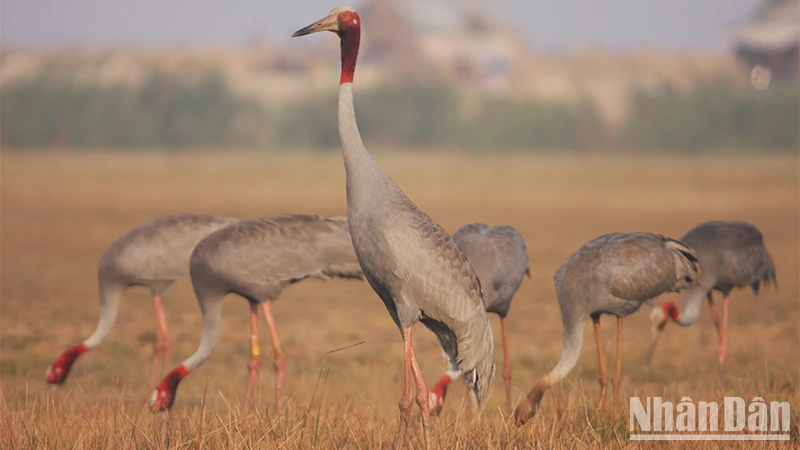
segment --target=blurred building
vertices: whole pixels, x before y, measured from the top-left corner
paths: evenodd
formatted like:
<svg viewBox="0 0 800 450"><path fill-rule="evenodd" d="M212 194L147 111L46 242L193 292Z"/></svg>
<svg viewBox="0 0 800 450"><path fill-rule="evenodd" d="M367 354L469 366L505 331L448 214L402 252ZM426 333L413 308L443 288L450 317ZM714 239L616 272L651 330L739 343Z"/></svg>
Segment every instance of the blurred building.
<svg viewBox="0 0 800 450"><path fill-rule="evenodd" d="M523 37L518 31L503 23L491 10L485 0L368 0L359 10L364 24L363 33L365 37L360 61L366 66L378 65L383 68L385 79L422 75L426 77L436 77L447 81L459 88L500 93L510 88L515 67L528 56Z"/></svg>
<svg viewBox="0 0 800 450"><path fill-rule="evenodd" d="M739 60L745 63L749 72L758 67L770 70L773 79L782 79L797 80L800 67L799 49L800 45L800 0L766 0L762 6L752 15L750 19L734 28L731 34L734 52Z"/></svg>

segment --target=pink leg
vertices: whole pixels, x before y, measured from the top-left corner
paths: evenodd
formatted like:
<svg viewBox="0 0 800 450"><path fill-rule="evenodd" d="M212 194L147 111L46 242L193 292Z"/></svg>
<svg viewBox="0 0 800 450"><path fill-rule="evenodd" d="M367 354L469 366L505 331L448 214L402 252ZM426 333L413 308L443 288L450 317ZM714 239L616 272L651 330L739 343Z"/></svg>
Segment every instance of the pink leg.
<svg viewBox="0 0 800 450"><path fill-rule="evenodd" d="M714 302L712 291L709 291L706 296L709 306L709 307L714 323L719 335L720 329L720 325L719 318L716 307L715 300Z"/></svg>
<svg viewBox="0 0 800 450"><path fill-rule="evenodd" d="M719 336L718 359L719 370L723 370L727 351L727 335L729 312L729 306L728 297L726 294L723 299L723 315L719 330Z"/></svg>
<svg viewBox="0 0 800 450"><path fill-rule="evenodd" d="M406 432L410 419L410 412L414 401L413 388L412 367L412 362L411 327L401 330L404 346L404 379L403 394L398 404L401 418L399 434L404 445Z"/></svg>
<svg viewBox="0 0 800 450"><path fill-rule="evenodd" d="M276 394L275 392L276 403L279 402L281 395L285 369L285 362L286 358L282 348L276 328L274 319L271 308L271 302L267 301L262 303L262 307L264 311L270 336L271 344L273 348L274 366L276 377Z"/></svg>
<svg viewBox="0 0 800 450"><path fill-rule="evenodd" d="M506 326L506 317L500 317L500 321L502 337L504 361L503 372L503 377L505 384L507 408L511 412L511 369L509 355L508 342Z"/></svg>
<svg viewBox="0 0 800 450"><path fill-rule="evenodd" d="M617 320L617 329L616 352L615 370L612 379L612 383L614 399L614 405L616 408L618 401L619 391L621 380L621 361L622 341L623 323L623 319L618 317Z"/></svg>
<svg viewBox="0 0 800 450"><path fill-rule="evenodd" d="M153 359L151 367L150 380L150 385L154 384L156 377L163 376L165 366L169 363L172 345L167 326L162 300L159 295L154 295L154 305L156 320L156 341L153 348ZM159 371L158 375L156 374L157 366Z"/></svg>
<svg viewBox="0 0 800 450"><path fill-rule="evenodd" d="M426 449L429 448L430 439L429 432L429 418L428 391L420 370L409 332L409 342L411 361L411 366L415 381L417 391L416 400L421 412L423 432L424 444Z"/></svg>
<svg viewBox="0 0 800 450"><path fill-rule="evenodd" d="M261 363L261 352L258 335L258 305L254 303L249 303L250 311L250 320L251 331L250 342L250 359L248 363L249 376L245 399L249 401L251 397L253 389L255 383L256 375Z"/></svg>
<svg viewBox="0 0 800 450"><path fill-rule="evenodd" d="M599 409L603 409L608 377L605 357L602 343L600 321L599 315L595 316L592 316L596 341L599 364L600 376L599 380L600 384L600 395L597 408Z"/></svg>

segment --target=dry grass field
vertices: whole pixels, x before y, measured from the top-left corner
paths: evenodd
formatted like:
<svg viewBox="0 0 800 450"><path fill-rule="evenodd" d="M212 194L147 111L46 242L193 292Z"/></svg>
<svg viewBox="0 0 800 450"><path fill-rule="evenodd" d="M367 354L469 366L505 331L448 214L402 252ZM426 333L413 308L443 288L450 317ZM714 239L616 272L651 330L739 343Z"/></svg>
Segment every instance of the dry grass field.
<svg viewBox="0 0 800 450"><path fill-rule="evenodd" d="M133 226L158 215L180 212L200 212L248 218L283 213L345 214L344 173L339 153L283 155L239 154L20 155L6 152L2 158L2 258L0 386L2 390L0 448L318 448L322 449L395 447L402 379L402 339L380 300L363 281L308 281L288 288L273 308L287 358L285 402L273 404L273 375L269 357L262 366L254 403L244 404L249 336L247 303L234 295L225 300L223 337L214 354L182 383L170 414L150 414L146 404L153 387L147 381L154 333L153 303L145 289L131 289L124 294L115 328L102 345L79 358L64 386L55 389L45 386L44 370L63 350L89 336L97 321L96 262L106 245ZM779 290L737 291L732 294L728 367L723 380L716 375L716 333L706 306L697 325L687 328L668 326L649 374L643 368L650 331L647 306L624 322L622 406L595 411L598 369L591 327L587 327L581 360L568 378L545 397L541 413L522 429L509 423L499 370L487 406L479 413L471 412L462 382L452 385L444 413L432 422L435 448L604 448L639 447L628 439L628 396L660 395L669 400L721 401L725 395L791 402L793 416L799 411L798 393L800 354L798 267L800 179L797 157L666 159L655 157L495 156L435 155L402 152L377 154L376 158L419 206L451 232L471 221L513 224L528 241L532 276L517 293L508 319L515 397L522 395L558 360L561 349L561 319L551 276L566 257L586 241L611 231L652 231L679 238L692 226L710 219L743 219L759 225L778 267ZM173 345L172 367L194 352L200 337L200 314L188 280L180 280L164 298ZM446 368L433 335L420 326L414 340L426 381L432 385ZM613 363L615 318L602 320L607 358ZM794 443L724 443L724 448L796 448ZM718 448L718 443L663 442L650 445L659 448ZM415 408L407 445L421 448L419 414ZM326 352L363 341L360 345L324 357ZM498 322L492 316L497 344L500 340ZM269 349L262 323L262 346ZM675 293L662 299L683 300Z"/></svg>

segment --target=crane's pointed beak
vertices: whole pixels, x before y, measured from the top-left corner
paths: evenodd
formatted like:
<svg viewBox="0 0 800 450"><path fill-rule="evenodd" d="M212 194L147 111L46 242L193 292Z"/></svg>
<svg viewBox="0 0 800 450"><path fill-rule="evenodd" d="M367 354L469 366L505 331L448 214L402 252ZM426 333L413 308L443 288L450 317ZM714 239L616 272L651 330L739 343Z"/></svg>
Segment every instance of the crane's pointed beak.
<svg viewBox="0 0 800 450"><path fill-rule="evenodd" d="M663 331L663 326L654 325L652 329L652 334L651 343L647 353L646 358L645 370L649 372L650 365L655 348L660 336Z"/></svg>
<svg viewBox="0 0 800 450"><path fill-rule="evenodd" d="M298 30L292 34L292 37L297 37L323 31L331 31L335 32L339 30L339 28L337 16L333 15L329 15L324 18L317 21L305 27Z"/></svg>

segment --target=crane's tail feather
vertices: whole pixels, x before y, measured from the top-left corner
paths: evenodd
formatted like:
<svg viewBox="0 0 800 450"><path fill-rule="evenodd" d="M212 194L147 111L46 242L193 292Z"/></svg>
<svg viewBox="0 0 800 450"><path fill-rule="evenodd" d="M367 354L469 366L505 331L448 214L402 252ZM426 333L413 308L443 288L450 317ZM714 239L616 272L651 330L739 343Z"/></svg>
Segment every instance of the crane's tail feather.
<svg viewBox="0 0 800 450"><path fill-rule="evenodd" d="M448 356L451 370L460 370L463 374L474 406L479 407L487 397L489 388L495 372L494 359L494 342L491 328L488 317L482 308L474 319L463 327L457 336L445 323L426 316L421 317L420 320L430 331L434 332L441 347Z"/></svg>
<svg viewBox="0 0 800 450"><path fill-rule="evenodd" d="M779 286L778 285L775 266L770 254L768 254L768 258L769 266L765 277L763 281L766 284L770 284L777 290Z"/></svg>
<svg viewBox="0 0 800 450"><path fill-rule="evenodd" d="M674 252L676 256L676 260L679 269L678 274L682 281L688 284L694 284L699 280L701 269L698 258L695 251L690 247L682 242L668 237L662 236L666 247ZM682 288L688 287L685 284Z"/></svg>
<svg viewBox="0 0 800 450"><path fill-rule="evenodd" d="M756 295L758 295L762 284L766 286L772 285L777 291L779 287L777 280L775 267L771 257L768 253L766 261L767 263L767 268L763 275L761 279L757 280L751 284L751 288Z"/></svg>

